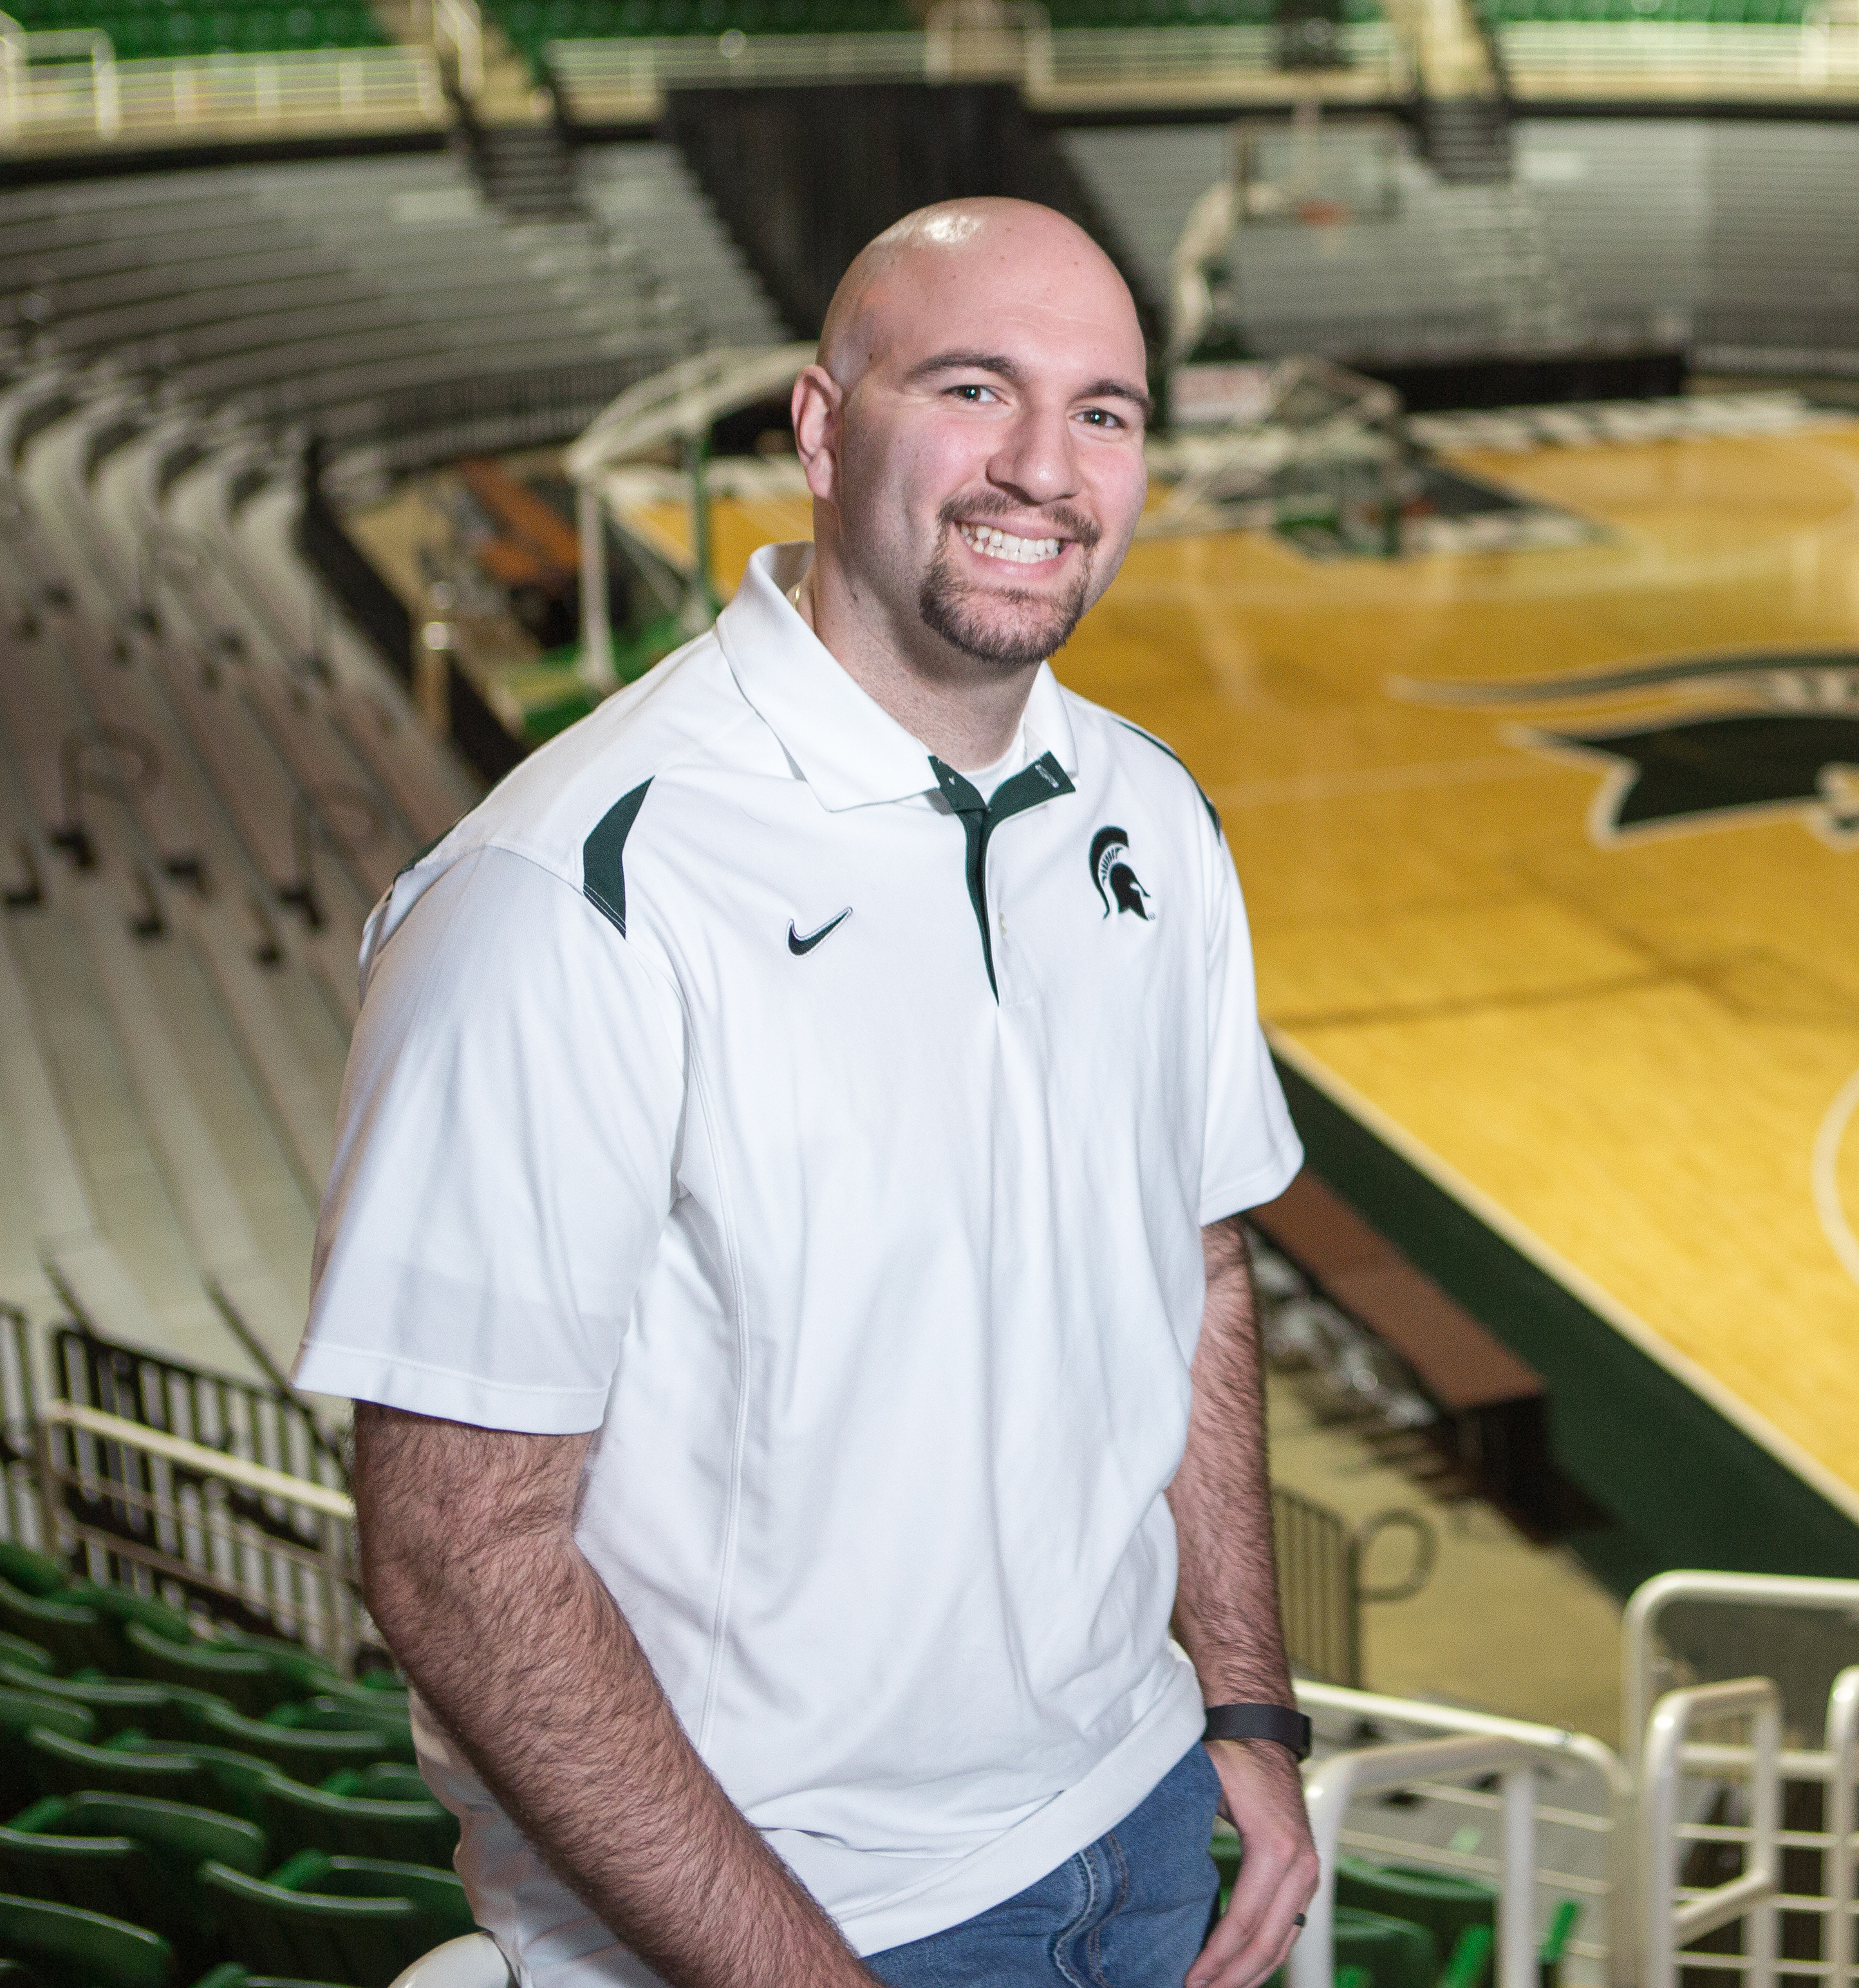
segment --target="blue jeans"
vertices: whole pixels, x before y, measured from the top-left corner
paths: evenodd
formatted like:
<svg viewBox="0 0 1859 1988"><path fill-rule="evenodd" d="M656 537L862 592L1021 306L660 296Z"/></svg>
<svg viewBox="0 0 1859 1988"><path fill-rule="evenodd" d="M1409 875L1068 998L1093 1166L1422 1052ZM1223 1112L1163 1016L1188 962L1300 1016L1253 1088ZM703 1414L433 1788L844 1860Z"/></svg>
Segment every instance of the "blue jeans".
<svg viewBox="0 0 1859 1988"><path fill-rule="evenodd" d="M1138 1806L1112 1830L1018 1895L949 1929L867 1957L866 1969L892 1988L1181 1988L1188 1969L1205 1942L1218 1884L1208 1847L1221 1788L1205 1749L1197 1743Z"/></svg>

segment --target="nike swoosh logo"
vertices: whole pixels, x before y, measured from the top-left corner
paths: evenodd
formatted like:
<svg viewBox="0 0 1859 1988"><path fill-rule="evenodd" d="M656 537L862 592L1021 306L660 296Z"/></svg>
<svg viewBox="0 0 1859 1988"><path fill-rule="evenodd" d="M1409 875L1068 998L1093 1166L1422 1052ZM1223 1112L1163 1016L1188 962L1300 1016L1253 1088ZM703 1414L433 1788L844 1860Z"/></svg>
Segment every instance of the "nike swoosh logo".
<svg viewBox="0 0 1859 1988"><path fill-rule="evenodd" d="M798 934L795 924L791 920L788 937L789 949L796 956L803 956L820 944L850 915L852 908L847 907L835 917L810 935L803 937Z"/></svg>

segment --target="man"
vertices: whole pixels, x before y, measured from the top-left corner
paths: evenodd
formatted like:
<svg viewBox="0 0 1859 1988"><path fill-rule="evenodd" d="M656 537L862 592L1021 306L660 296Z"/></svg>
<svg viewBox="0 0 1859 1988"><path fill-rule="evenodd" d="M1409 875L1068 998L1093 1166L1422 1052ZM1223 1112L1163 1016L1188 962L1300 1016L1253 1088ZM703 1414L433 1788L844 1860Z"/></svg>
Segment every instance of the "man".
<svg viewBox="0 0 1859 1988"><path fill-rule="evenodd" d="M1060 690L1046 665L1126 553L1145 495L1144 347L1127 290L1088 237L1044 208L979 200L911 215L857 259L793 399L796 442L815 499L815 544L761 552L715 628L528 762L397 884L373 919L300 1384L357 1398L355 1479L368 1604L417 1689L424 1770L463 1825L459 1864L477 1911L527 1983L765 1988L1103 1983L1135 1988L1251 1988L1284 1959L1314 1883L1274 1587L1255 1331L1238 1211L1278 1194L1300 1157L1258 1031L1242 907L1213 812L1165 747ZM1209 1937L1215 1804L1246 1839L1232 1908ZM1201 1743L1208 1706L1239 1731L1279 1735Z"/></svg>

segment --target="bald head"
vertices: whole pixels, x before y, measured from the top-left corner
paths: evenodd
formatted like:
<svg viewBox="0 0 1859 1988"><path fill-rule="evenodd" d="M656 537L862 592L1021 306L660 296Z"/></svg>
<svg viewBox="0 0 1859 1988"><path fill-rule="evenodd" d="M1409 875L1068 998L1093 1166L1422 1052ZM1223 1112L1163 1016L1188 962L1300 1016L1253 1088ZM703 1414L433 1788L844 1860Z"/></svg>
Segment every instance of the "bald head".
<svg viewBox="0 0 1859 1988"><path fill-rule="evenodd" d="M820 364L848 391L880 355L927 321L1066 303L1070 311L1126 336L1138 377L1142 371L1142 338L1133 299L1114 262L1080 227L1051 208L1013 198L979 198L938 203L908 214L870 242L848 267L829 306L820 343Z"/></svg>

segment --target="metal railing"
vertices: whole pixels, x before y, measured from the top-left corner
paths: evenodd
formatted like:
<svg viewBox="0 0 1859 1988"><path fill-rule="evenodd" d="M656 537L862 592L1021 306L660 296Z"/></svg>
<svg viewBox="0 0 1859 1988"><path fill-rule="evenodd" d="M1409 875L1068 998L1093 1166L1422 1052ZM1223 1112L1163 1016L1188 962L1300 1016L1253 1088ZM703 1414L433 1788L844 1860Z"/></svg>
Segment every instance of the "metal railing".
<svg viewBox="0 0 1859 1988"><path fill-rule="evenodd" d="M1359 1751L1373 1740L1402 1742L1448 1736L1524 1742L1535 1761L1535 1923L1546 1927L1562 1902L1573 1899L1581 1908L1578 1928L1566 1944L1567 1978L1590 1984L1629 1982L1636 1953L1631 1909L1623 1925L1616 1921L1632 1895L1623 1882L1630 1842L1631 1790L1620 1759L1605 1743L1587 1734L1454 1707L1298 1680L1295 1687L1300 1706L1313 1719L1320 1751L1340 1740L1344 1751ZM1499 1789L1435 1773L1431 1756L1401 1785L1421 1799L1418 1806L1394 1811L1377 1803L1345 1814L1335 1836L1335 1849L1371 1861L1431 1869L1496 1885L1502 1882L1504 1798ZM1431 1834L1424 1838L1390 1827L1394 1814L1431 1817ZM1307 1781L1327 1764L1327 1756L1306 1771ZM1498 1854L1487 1848L1497 1830Z"/></svg>
<svg viewBox="0 0 1859 1988"><path fill-rule="evenodd" d="M1494 1873L1497 1891L1497 1988L1538 1988L1537 1965L1539 1868L1537 1851L1540 1790L1546 1782L1567 1772L1570 1756L1563 1733L1518 1724L1509 1729L1469 1732L1343 1752L1320 1760L1306 1775L1305 1791L1321 1871L1318 1892L1307 1909L1308 1925L1291 1956L1287 1971L1290 1988L1332 1988L1335 1970L1334 1924L1339 1858L1347 1812L1356 1799L1369 1793L1465 1785L1497 1777L1501 1846Z"/></svg>
<svg viewBox="0 0 1859 1988"><path fill-rule="evenodd" d="M444 124L449 115L434 49L404 46L118 60L106 36L86 35L87 59L76 62L61 44L71 37L24 33L15 27L0 34L0 145L15 147L53 143L160 140L194 134L355 127L410 128Z"/></svg>
<svg viewBox="0 0 1859 1988"><path fill-rule="evenodd" d="M1287 1657L1297 1672L1337 1685L1359 1689L1364 1684L1362 1608L1364 1603L1389 1603L1409 1598L1425 1587L1437 1557L1437 1537L1428 1521L1414 1512L1391 1508L1350 1526L1337 1512L1282 1486L1273 1487L1274 1541ZM1364 1578L1368 1556L1376 1540L1394 1531L1408 1531L1415 1540L1415 1557L1406 1574L1398 1581L1374 1586Z"/></svg>
<svg viewBox="0 0 1859 1988"><path fill-rule="evenodd" d="M299 1640L347 1668L360 1639L361 1612L354 1591L353 1504L343 1492L78 1403L52 1400L40 1405L38 1422L38 1470L44 1542L62 1557L73 1547L106 1563L110 1577L131 1586L180 1590L216 1614Z"/></svg>
<svg viewBox="0 0 1859 1988"><path fill-rule="evenodd" d="M1340 66L1323 70L1287 70L1278 64L1276 31L1268 27L1050 29L1028 22L989 28L940 28L932 32L649 37L549 42L545 56L578 115L644 111L671 89L806 83L994 80L1017 83L1036 106L1059 107L1131 99L1191 101L1249 97L1266 101L1312 96L1368 102L1405 96L1412 73L1403 39L1384 23L1360 24L1340 31Z"/></svg>
<svg viewBox="0 0 1859 1988"><path fill-rule="evenodd" d="M1630 1772L1638 1774L1641 1746L1655 1699L1671 1684L1714 1682L1753 1671L1780 1677L1790 1654L1772 1628L1754 1643L1729 1632L1752 1621L1758 1611L1772 1611L1824 1629L1828 1651L1807 1671L1810 1682L1794 1695L1805 1702L1785 1707L1800 1728L1817 1716L1830 1679L1859 1648L1859 1581L1678 1570L1657 1575L1634 1593L1624 1615L1621 1644L1621 1743ZM1692 1649L1684 1658L1665 1648L1670 1618L1680 1608L1691 1612ZM1714 1638L1729 1663L1713 1678L1709 1647Z"/></svg>
<svg viewBox="0 0 1859 1988"><path fill-rule="evenodd" d="M1500 31L1503 57L1516 98L1651 97L1759 100L1859 93L1859 25L1828 20L1803 25L1750 25L1696 22L1516 22Z"/></svg>
<svg viewBox="0 0 1859 1988"><path fill-rule="evenodd" d="M1746 1952L1734 1956L1685 1954L1684 1965L1729 1969L1745 1975L1749 1988L1773 1988L1776 1949L1775 1902L1780 1882L1778 1832L1780 1814L1780 1696L1772 1680L1753 1678L1697 1686L1668 1693L1658 1702L1643 1738L1638 1820L1642 1928L1639 1988L1675 1988L1682 1949L1723 1927L1746 1920L1750 1927ZM1750 1821L1745 1829L1682 1820L1682 1787L1688 1773L1705 1765L1746 1774ZM1714 1885L1684 1885L1678 1865L1686 1845L1703 1842L1722 1844L1733 1835L1740 1857L1739 1873ZM1753 1741L1748 1748L1702 1747L1688 1743L1698 1723L1749 1719Z"/></svg>
<svg viewBox="0 0 1859 1988"><path fill-rule="evenodd" d="M0 1539L36 1547L40 1536L35 1442L36 1388L32 1365L34 1338L25 1314L13 1305L0 1303Z"/></svg>

